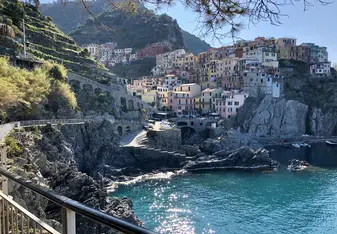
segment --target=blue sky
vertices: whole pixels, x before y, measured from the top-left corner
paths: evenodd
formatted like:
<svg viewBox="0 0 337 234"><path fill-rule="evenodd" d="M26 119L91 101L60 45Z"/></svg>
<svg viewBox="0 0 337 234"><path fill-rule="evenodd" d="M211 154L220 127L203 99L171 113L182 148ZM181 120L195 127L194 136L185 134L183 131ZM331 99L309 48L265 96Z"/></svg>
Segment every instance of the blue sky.
<svg viewBox="0 0 337 234"><path fill-rule="evenodd" d="M312 42L328 48L329 56L329 60L337 63L337 1L327 6L322 6L314 0L315 6L308 9L305 13L303 9L302 1L295 3L295 6L290 5L283 8L281 13L288 15L288 17L281 17L282 24L278 26L274 26L267 22L261 22L256 26L250 25L250 27L242 30L239 36L244 39L249 40L259 36L272 37L293 37L297 38L298 44L304 42ZM197 14L179 4L174 5L176 6L161 9L158 13L166 13L178 21L181 28L198 36L200 33L196 28L196 23L195 21ZM212 37L202 38L213 46L227 45L231 43L231 39L225 40L220 43L217 41L212 41ZM50 0L43 0L40 2L50 2Z"/></svg>

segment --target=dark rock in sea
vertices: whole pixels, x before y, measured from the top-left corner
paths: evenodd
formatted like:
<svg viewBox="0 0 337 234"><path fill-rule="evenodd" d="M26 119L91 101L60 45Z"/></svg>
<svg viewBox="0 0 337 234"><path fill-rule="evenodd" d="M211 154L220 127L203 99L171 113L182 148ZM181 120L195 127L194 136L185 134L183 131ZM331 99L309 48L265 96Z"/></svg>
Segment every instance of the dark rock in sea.
<svg viewBox="0 0 337 234"><path fill-rule="evenodd" d="M246 146L256 150L263 147L257 141L253 139L248 135L244 134L234 130L231 130L226 132L222 135L218 137L214 138L210 138L206 140L201 144L200 145L200 149L201 151L209 154L213 154L219 151L231 151L239 148L243 146Z"/></svg>
<svg viewBox="0 0 337 234"><path fill-rule="evenodd" d="M198 146L187 145L183 145L182 144L181 149L186 155L187 156L196 156L199 152L200 154L200 150Z"/></svg>
<svg viewBox="0 0 337 234"><path fill-rule="evenodd" d="M189 170L194 170L217 169L234 169L257 170L270 170L279 167L279 163L276 161L270 158L267 150L263 149L254 150L248 147L241 147L239 149L227 152L223 151L219 151L212 155L205 155L200 157L195 160L190 160L185 164L184 169Z"/></svg>
<svg viewBox="0 0 337 234"><path fill-rule="evenodd" d="M300 171L308 168L310 165L307 161L303 160L294 159L290 160L289 159L288 166L288 170L291 171Z"/></svg>

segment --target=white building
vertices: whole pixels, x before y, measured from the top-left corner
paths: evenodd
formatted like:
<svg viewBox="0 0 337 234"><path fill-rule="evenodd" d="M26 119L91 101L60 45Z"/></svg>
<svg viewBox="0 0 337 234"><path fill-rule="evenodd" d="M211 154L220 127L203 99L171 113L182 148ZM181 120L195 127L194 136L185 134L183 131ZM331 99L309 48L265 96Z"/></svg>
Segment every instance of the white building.
<svg viewBox="0 0 337 234"><path fill-rule="evenodd" d="M178 58L182 57L182 55L186 54L186 51L183 49L179 49L174 51L161 54L156 55L156 66L159 67L163 68L163 69L167 68L171 68L173 65L173 61L174 61Z"/></svg>
<svg viewBox="0 0 337 234"><path fill-rule="evenodd" d="M320 63L317 63L310 66L310 74L313 76L330 76L331 74L331 62L324 62Z"/></svg>
<svg viewBox="0 0 337 234"><path fill-rule="evenodd" d="M272 96L276 98L279 98L281 93L281 86L279 82L273 82L272 85Z"/></svg>
<svg viewBox="0 0 337 234"><path fill-rule="evenodd" d="M221 98L217 98L215 101L215 112L217 112L223 118L230 118L236 115L238 111L239 108L244 104L245 100L249 95L248 93L239 92L239 90L234 90L230 91L223 91Z"/></svg>
<svg viewBox="0 0 337 234"><path fill-rule="evenodd" d="M117 55L122 55L131 54L132 52L132 48L125 48L121 49L114 49L114 53Z"/></svg>
<svg viewBox="0 0 337 234"><path fill-rule="evenodd" d="M163 87L170 89L168 90L172 90L176 87L181 85L182 83L181 81L177 76L173 75L166 75L163 82Z"/></svg>
<svg viewBox="0 0 337 234"><path fill-rule="evenodd" d="M319 47L318 54L318 61L321 62L328 62L328 52L326 47Z"/></svg>
<svg viewBox="0 0 337 234"><path fill-rule="evenodd" d="M272 94L272 81L273 75L272 75L265 73L263 69L255 68L250 69L252 70L248 70L244 71L243 76L243 91L250 94L252 96L257 96L260 94Z"/></svg>
<svg viewBox="0 0 337 234"><path fill-rule="evenodd" d="M97 57L99 56L99 50L100 52L99 47L101 47L97 44L92 43L84 46L83 47L87 49L92 56Z"/></svg>

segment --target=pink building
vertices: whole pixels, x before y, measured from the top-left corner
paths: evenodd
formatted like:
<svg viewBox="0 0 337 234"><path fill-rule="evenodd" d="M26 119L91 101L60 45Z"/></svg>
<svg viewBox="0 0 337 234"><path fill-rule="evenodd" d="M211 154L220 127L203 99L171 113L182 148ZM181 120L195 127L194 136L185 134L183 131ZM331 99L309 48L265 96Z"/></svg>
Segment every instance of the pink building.
<svg viewBox="0 0 337 234"><path fill-rule="evenodd" d="M194 97L199 96L201 91L201 87L194 83L192 84L183 84L179 86L174 88L173 91L169 92L168 96L169 108L170 109L176 112L178 116L180 116L186 114L190 114L195 112L194 104Z"/></svg>

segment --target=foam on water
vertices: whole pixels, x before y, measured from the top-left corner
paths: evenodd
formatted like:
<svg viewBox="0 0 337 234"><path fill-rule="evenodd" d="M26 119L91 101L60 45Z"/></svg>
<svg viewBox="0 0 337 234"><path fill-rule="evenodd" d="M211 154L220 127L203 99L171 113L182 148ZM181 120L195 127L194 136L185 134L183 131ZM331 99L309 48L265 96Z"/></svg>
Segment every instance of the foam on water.
<svg viewBox="0 0 337 234"><path fill-rule="evenodd" d="M186 173L186 170L177 170L179 171L171 172L172 171L166 172L150 173L146 174L131 178L125 181L113 182L109 185L107 189L109 193L112 193L113 192L121 185L127 186L137 184L135 183L145 182L149 180L168 180L175 176L182 175Z"/></svg>

